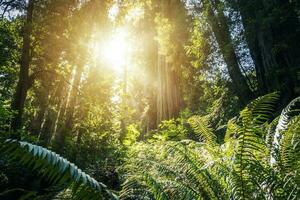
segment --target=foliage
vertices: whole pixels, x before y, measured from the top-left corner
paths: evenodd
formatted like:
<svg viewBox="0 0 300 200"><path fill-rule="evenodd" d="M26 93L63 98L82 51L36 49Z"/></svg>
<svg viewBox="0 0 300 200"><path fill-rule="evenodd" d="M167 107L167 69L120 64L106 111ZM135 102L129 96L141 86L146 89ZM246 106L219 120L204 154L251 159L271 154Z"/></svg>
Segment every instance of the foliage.
<svg viewBox="0 0 300 200"><path fill-rule="evenodd" d="M143 142L136 144L131 153L125 167L127 173L125 182L121 194L121 198L128 199L142 199L143 194L149 194L155 199L227 199L231 198L236 199L294 199L299 193L299 176L298 167L299 157L297 149L298 145L297 141L299 137L299 115L294 116L288 123L288 127L285 133L284 141L279 143L282 154L278 154L279 158L284 160L285 167L279 165L273 166L269 159L270 155L270 148L266 142L266 134L268 125L271 121L275 104L278 98L278 94L274 93L257 99L250 104L241 112L238 120L230 120L228 124L225 143L221 144L217 144L213 130L209 128L208 124L199 117L194 117L189 120L192 126L201 136L205 142L197 142L189 140L183 140L179 142L168 141L163 143L159 141L148 144ZM156 182L150 182L147 180L153 180ZM286 169L291 166L293 169Z"/></svg>
<svg viewBox="0 0 300 200"><path fill-rule="evenodd" d="M159 139L166 141L179 141L187 138L188 136L188 132L185 120L184 118L176 118L178 119L173 119L162 121L162 122L159 126L159 131L154 135L153 136L154 138Z"/></svg>
<svg viewBox="0 0 300 200"><path fill-rule="evenodd" d="M132 124L127 127L127 133L123 143L125 144L123 145L129 146L135 143L140 135L140 131L138 130L138 126L133 124Z"/></svg>
<svg viewBox="0 0 300 200"><path fill-rule="evenodd" d="M11 117L12 115L12 113L10 111L8 107L7 102L4 101L0 99L0 134L5 134L9 127L7 123Z"/></svg>
<svg viewBox="0 0 300 200"><path fill-rule="evenodd" d="M0 80L0 92L1 98L7 98L12 96L13 90L15 84L18 68L17 68L20 55L20 48L21 42L20 35L20 26L23 20L18 19L11 21L4 19L0 19L0 50L1 48L0 55L0 75L1 73Z"/></svg>
<svg viewBox="0 0 300 200"><path fill-rule="evenodd" d="M101 199L108 194L110 198L115 198L114 194L110 192L104 184L100 182L98 182L80 169L77 166L53 152L42 147L25 142L20 142L13 140L8 140L2 145L1 152L5 154L8 158L13 160L17 160L23 165L32 167L32 169L38 171L40 175L45 176L49 179L50 182L59 186L68 187L72 188L73 197L76 199L87 199L85 198L94 199Z"/></svg>
<svg viewBox="0 0 300 200"><path fill-rule="evenodd" d="M18 139L1 144L1 149L8 153L0 158L0 199L74 199L107 198L112 191L125 199L297 199L299 195L299 122L300 68L300 5L298 1L242 0L101 0L0 0L0 142L10 139ZM280 112L293 99L290 104Z"/></svg>

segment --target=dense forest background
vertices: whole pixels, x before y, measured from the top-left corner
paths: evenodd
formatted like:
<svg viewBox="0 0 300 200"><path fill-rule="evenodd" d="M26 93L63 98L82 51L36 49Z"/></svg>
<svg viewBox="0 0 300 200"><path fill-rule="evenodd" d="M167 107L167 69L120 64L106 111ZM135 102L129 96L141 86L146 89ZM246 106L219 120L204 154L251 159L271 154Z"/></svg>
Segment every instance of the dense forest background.
<svg viewBox="0 0 300 200"><path fill-rule="evenodd" d="M75 0L0 0L0 199L60 199L220 199L267 199L300 199L300 57L300 2L296 0Z"/></svg>

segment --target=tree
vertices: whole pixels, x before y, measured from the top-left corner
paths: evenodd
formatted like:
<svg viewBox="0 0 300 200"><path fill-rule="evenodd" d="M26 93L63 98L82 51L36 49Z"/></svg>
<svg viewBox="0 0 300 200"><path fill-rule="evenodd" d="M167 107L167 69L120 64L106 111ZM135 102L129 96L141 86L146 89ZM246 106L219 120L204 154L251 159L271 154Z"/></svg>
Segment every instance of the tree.
<svg viewBox="0 0 300 200"><path fill-rule="evenodd" d="M32 81L29 76L30 59L31 59L30 53L31 49L31 41L30 39L32 31L33 22L34 0L29 0L27 7L26 21L24 26L23 41L22 53L20 61L20 65L19 78L16 89L15 93L11 106L12 110L16 111L16 113L12 119L11 126L12 137L19 139L20 139L20 133L17 132L21 128L22 124L22 117L24 109L25 99L26 101L27 92Z"/></svg>
<svg viewBox="0 0 300 200"><path fill-rule="evenodd" d="M253 92L251 91L247 82L244 76L241 71L239 63L231 37L231 35L228 24L228 20L226 18L224 13L223 6L219 1L203 1L199 8L200 10L202 6L203 12L207 13L206 14L207 20L210 25L219 47L227 67L229 76L231 78L233 87L236 93L239 98L242 105L246 105L254 96Z"/></svg>
<svg viewBox="0 0 300 200"><path fill-rule="evenodd" d="M273 91L283 91L286 95L286 101L297 94L298 81L295 72L299 70L299 59L297 55L299 54L299 47L295 43L300 40L299 27L299 20L297 20L297 15L295 11L296 7L296 2L264 1L255 1L250 3L246 1L240 0L238 1L229 1L231 4L240 14L245 31L245 35L256 70L256 75L259 88L261 94Z"/></svg>

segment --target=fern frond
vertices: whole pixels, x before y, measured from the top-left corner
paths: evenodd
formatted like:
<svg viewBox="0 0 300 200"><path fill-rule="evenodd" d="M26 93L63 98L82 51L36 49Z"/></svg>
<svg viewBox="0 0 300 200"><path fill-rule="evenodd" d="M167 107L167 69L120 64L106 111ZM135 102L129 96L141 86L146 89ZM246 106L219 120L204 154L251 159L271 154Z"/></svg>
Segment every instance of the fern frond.
<svg viewBox="0 0 300 200"><path fill-rule="evenodd" d="M174 160L174 168L179 169L176 173L181 174L185 177L186 184L199 194L200 197L206 197L212 199L222 199L222 191L223 189L219 181L220 181L221 177L218 177L216 173L212 173L211 168L214 166L215 162L211 162L204 158L200 158L199 152L195 152L188 150L185 146L181 145L175 145L169 147L168 151L172 156ZM203 155L207 154L208 158L210 156L207 150L206 154L203 148L202 150Z"/></svg>
<svg viewBox="0 0 300 200"><path fill-rule="evenodd" d="M236 123L236 119L234 118L232 119L231 119L228 121L224 140L226 142L230 141L229 140L229 139L236 135L237 135L238 129L238 125Z"/></svg>
<svg viewBox="0 0 300 200"><path fill-rule="evenodd" d="M141 188L146 191L150 191L156 199L165 196L169 199L224 199L224 187L218 182L223 178L211 170L215 166L214 162L208 163L205 165L207 159L198 154L201 153L205 156L205 152L201 152L201 148L203 151L203 143L198 143L191 141L182 141L177 143L169 142L162 147L160 155L168 155L165 157L156 156L156 158L142 157L137 158L136 156L132 158L127 170L130 178L132 182L128 182L123 188L121 195L123 197L130 194L137 188ZM145 174L151 175L150 180ZM134 192L142 192L136 190ZM190 148L186 148L187 145ZM139 193L134 195L140 195Z"/></svg>
<svg viewBox="0 0 300 200"><path fill-rule="evenodd" d="M272 114L272 110L275 103L279 95L273 93L259 98L254 101L243 110L240 114L241 124L238 130L238 144L236 152L235 170L238 176L234 176L238 179L232 182L236 185L233 186L234 191L233 194L235 198L240 199L238 198L245 199L257 198L254 194L258 195L262 195L264 192L259 183L262 175L263 175L264 168L262 165L267 154L267 149L263 139L263 135L262 126L269 118Z"/></svg>
<svg viewBox="0 0 300 200"><path fill-rule="evenodd" d="M282 170L283 170L287 177L286 180L290 180L284 185L287 187L294 188L290 193L291 198L292 197L299 196L300 194L300 173L299 169L300 163L300 116L298 116L289 122L289 125L287 129L284 133L284 136L281 143L280 154L280 160L283 166Z"/></svg>
<svg viewBox="0 0 300 200"><path fill-rule="evenodd" d="M137 170L133 176L128 176L127 179L123 185L122 190L120 193L120 198L123 199L146 199L147 196L150 199L167 200L169 199L167 194L164 189L164 184L160 181L159 181L149 173L142 171L138 172Z"/></svg>
<svg viewBox="0 0 300 200"><path fill-rule="evenodd" d="M278 133L287 129L288 128L288 124L292 116L292 115L299 114L300 110L299 109L300 97L293 99L282 111L275 131L277 133Z"/></svg>
<svg viewBox="0 0 300 200"><path fill-rule="evenodd" d="M246 109L248 109L251 113L253 123L258 125L262 124L271 119L272 116L273 118L274 112L275 108L276 110L276 105L279 98L279 95L276 91L275 93L271 93L258 98L253 101L248 105Z"/></svg>
<svg viewBox="0 0 300 200"><path fill-rule="evenodd" d="M120 192L120 199L144 199L144 197L149 197L150 200L152 195L148 188L147 188L141 184L141 179L138 175L130 176L127 175L126 177L126 181L122 184L122 189Z"/></svg>
<svg viewBox="0 0 300 200"><path fill-rule="evenodd" d="M278 154L280 150L281 142L283 135L284 137L283 132L285 132L287 130L289 123L294 115L299 115L300 111L299 109L300 107L300 97L298 97L290 102L282 111L278 121L278 123L275 130L272 134L274 135L272 142L271 150L271 164L273 164L277 161L279 156Z"/></svg>
<svg viewBox="0 0 300 200"><path fill-rule="evenodd" d="M205 117L198 116L194 116L190 118L189 118L188 122L191 126L194 129L195 133L199 135L201 139L205 141L207 145L211 146L212 147L218 146L216 141L217 141L216 135L213 133L213 129L210 127L208 119Z"/></svg>
<svg viewBox="0 0 300 200"><path fill-rule="evenodd" d="M163 187L160 183L156 181L156 179L152 177L149 173L145 172L143 173L143 177L147 185L150 189L153 195L156 200L168 200L168 196L165 192Z"/></svg>
<svg viewBox="0 0 300 200"><path fill-rule="evenodd" d="M287 171L288 170L296 170L299 168L300 160L300 116L298 116L290 122L290 124L288 130L284 133L284 137L282 143L281 153L280 154L282 157L281 162L282 160L284 165Z"/></svg>
<svg viewBox="0 0 300 200"><path fill-rule="evenodd" d="M44 177L48 178L49 181L56 185L60 185L64 187L71 187L75 199L101 199L106 198L117 199L117 196L108 190L106 186L102 183L97 181L84 172L75 165L59 155L45 148L26 142L19 141L13 140L6 140L4 144L1 149L1 152L9 159L17 161L23 165L30 167Z"/></svg>
<svg viewBox="0 0 300 200"><path fill-rule="evenodd" d="M265 141L269 149L271 149L275 133L276 128L279 120L279 117L277 117L268 125L267 130L267 132Z"/></svg>

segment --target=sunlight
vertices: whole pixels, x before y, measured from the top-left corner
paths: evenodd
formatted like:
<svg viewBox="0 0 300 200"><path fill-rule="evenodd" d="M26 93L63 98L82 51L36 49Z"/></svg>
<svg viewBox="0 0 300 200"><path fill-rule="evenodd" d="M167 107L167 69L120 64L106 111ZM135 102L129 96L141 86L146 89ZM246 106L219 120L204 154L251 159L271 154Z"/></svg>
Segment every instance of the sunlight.
<svg viewBox="0 0 300 200"><path fill-rule="evenodd" d="M128 22L132 22L133 24L137 23L140 19L141 18L144 16L144 12L145 12L143 8L139 7L135 7L131 9L130 9L125 17L125 20Z"/></svg>
<svg viewBox="0 0 300 200"><path fill-rule="evenodd" d="M115 21L116 17L117 16L119 12L119 8L117 4L115 4L109 9L108 16L111 21Z"/></svg>
<svg viewBox="0 0 300 200"><path fill-rule="evenodd" d="M128 29L124 27L118 27L113 29L111 33L108 37L104 37L100 32L95 31L90 42L89 47L90 52L96 63L104 63L108 67L112 69L119 74L124 72L125 68L131 61L131 57L133 53L134 49L136 49L135 45L132 45L132 40L130 41L130 33ZM126 15L125 20L129 23L136 23L144 14L144 9L138 6L130 9ZM119 5L116 3L109 8L108 17L113 23L118 15L120 10Z"/></svg>
<svg viewBox="0 0 300 200"><path fill-rule="evenodd" d="M129 42L127 41L128 37L128 32L124 29L117 29L113 35L104 43L104 48L102 54L103 58L106 63L111 65L114 70L118 72L122 72L125 64L128 62L129 53L131 48Z"/></svg>
<svg viewBox="0 0 300 200"><path fill-rule="evenodd" d="M97 60L102 62L104 63L109 67L118 73L123 73L125 64L128 64L131 52L131 45L129 41L129 35L128 31L124 28L118 28L116 29L115 29L111 36L102 42L98 41L92 43L90 47L92 52L91 52L93 56L97 58Z"/></svg>

